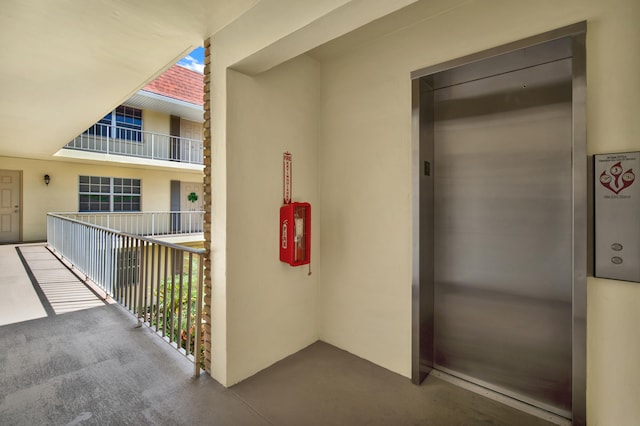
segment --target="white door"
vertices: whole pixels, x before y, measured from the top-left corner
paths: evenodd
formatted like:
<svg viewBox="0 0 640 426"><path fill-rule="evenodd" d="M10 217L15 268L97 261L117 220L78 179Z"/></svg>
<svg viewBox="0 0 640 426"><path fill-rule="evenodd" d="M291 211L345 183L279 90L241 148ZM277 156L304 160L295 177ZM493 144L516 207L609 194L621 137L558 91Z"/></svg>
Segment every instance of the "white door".
<svg viewBox="0 0 640 426"><path fill-rule="evenodd" d="M185 162L196 163L202 163L202 151L201 147L202 135L202 124L200 123L182 119L180 125L180 134L181 138L185 138L189 140L182 140L181 145L181 160Z"/></svg>
<svg viewBox="0 0 640 426"><path fill-rule="evenodd" d="M16 171L0 170L0 242L15 242L19 241L20 235L20 172Z"/></svg>
<svg viewBox="0 0 640 426"><path fill-rule="evenodd" d="M204 210L203 205L203 183L184 182L180 182L181 186L180 191L181 198L180 209L182 211L200 211Z"/></svg>
<svg viewBox="0 0 640 426"><path fill-rule="evenodd" d="M203 198L204 192L204 188L203 183L181 182L180 193L180 210L183 212L198 212L204 210ZM181 215L181 229L184 233L187 229L190 232L202 232L202 215L193 213L185 213Z"/></svg>

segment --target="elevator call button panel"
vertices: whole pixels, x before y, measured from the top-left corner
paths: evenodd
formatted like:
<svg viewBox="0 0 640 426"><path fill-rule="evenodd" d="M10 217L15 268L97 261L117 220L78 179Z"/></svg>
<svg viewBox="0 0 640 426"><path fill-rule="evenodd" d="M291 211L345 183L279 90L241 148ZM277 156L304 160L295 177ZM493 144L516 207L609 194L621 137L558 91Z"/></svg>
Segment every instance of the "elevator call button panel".
<svg viewBox="0 0 640 426"><path fill-rule="evenodd" d="M595 221L595 273L597 277L640 282L640 182L635 182L636 178L635 174L640 170L640 152L631 152L627 153L603 154L594 156L594 169L595 187L594 191Z"/></svg>

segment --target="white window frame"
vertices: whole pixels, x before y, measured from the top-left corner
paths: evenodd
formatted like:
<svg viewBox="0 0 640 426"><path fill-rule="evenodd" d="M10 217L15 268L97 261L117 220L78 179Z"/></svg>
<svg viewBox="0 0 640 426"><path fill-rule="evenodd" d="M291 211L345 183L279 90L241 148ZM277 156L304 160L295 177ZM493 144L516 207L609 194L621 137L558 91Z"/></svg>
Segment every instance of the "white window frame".
<svg viewBox="0 0 640 426"><path fill-rule="evenodd" d="M142 181L138 178L130 178L82 175L79 175L78 182L78 212L107 212L111 213L130 212L138 212L142 211ZM83 196L91 196L93 195L108 197L109 203L109 210L100 210L82 209L83 200L82 199ZM114 206L118 204L114 198L123 196L138 197L138 210L114 210ZM91 191L91 186L95 185L104 186L102 182L105 178L109 180L109 192L97 192ZM125 187L123 180L129 180L130 184ZM88 186L90 190L82 190L84 185ZM98 183L93 183L93 179L98 179ZM120 180L120 185L116 185L116 180ZM130 189L130 192L124 192L125 188ZM117 186L120 186L120 192L117 192ZM86 182L83 182L83 178L86 178ZM137 193L135 191L137 187Z"/></svg>

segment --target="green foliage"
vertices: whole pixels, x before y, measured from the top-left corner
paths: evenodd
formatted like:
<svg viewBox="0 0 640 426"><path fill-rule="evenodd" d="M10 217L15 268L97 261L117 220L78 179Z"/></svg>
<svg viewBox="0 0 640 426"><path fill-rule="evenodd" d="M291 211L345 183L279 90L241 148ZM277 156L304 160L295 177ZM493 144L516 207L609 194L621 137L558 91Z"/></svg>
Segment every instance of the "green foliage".
<svg viewBox="0 0 640 426"><path fill-rule="evenodd" d="M181 275L177 274L164 280L160 283L159 288L154 290L152 305L149 309L148 316L151 326L182 348L186 350L189 343L188 354L195 354L197 299L198 265L194 259L192 270L192 281L190 293L188 284L189 280L188 261L184 261L185 265L182 275L182 288L180 284ZM201 340L198 345L200 352L200 364L204 369L204 334L201 329Z"/></svg>

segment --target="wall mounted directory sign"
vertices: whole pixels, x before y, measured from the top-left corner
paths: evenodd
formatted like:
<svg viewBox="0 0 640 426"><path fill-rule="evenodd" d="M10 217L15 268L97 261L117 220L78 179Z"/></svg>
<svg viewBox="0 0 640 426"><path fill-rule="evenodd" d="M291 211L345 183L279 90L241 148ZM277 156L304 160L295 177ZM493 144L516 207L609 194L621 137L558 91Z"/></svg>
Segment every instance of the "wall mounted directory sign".
<svg viewBox="0 0 640 426"><path fill-rule="evenodd" d="M594 186L595 226L595 275L598 277L640 282L640 182L636 182L636 174L640 169L640 152L629 152L627 153L603 154L594 156Z"/></svg>

